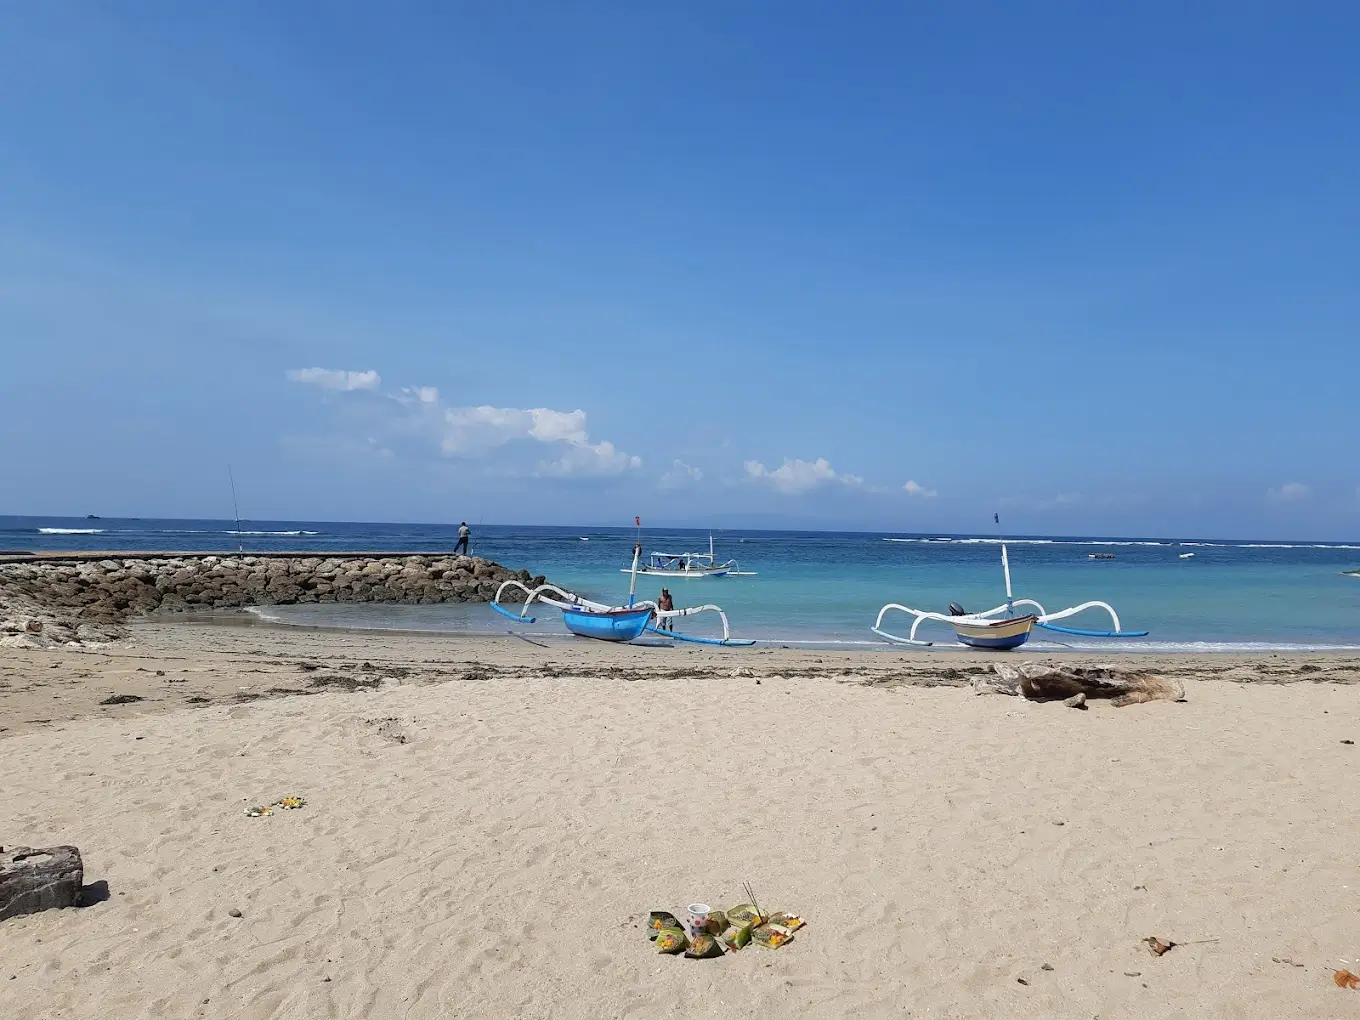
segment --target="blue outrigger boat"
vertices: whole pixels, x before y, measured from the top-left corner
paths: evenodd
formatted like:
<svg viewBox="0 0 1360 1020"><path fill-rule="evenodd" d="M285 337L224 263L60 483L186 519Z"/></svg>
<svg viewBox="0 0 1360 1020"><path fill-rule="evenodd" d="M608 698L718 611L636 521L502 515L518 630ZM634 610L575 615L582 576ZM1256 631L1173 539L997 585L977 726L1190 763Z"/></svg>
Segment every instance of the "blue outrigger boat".
<svg viewBox="0 0 1360 1020"><path fill-rule="evenodd" d="M573 607L563 609L562 614L563 621L568 630L579 636L619 642L630 642L640 637L652 620L653 610L649 605L639 608L623 608L599 610Z"/></svg>
<svg viewBox="0 0 1360 1020"><path fill-rule="evenodd" d="M1035 627L1054 632L1084 637L1127 638L1147 636L1148 631L1122 631L1117 613L1107 602L1091 601L1049 614L1040 603L1031 599L1013 599L1006 543L1002 540L1001 547L1007 602L985 612L969 613L956 603L950 603L948 614L918 610L894 602L883 606L871 630L889 642L929 647L933 642L916 639L918 628L927 620L941 621L954 629L956 641L970 647L994 650L1009 650L1024 645ZM1103 609L1110 615L1114 629L1110 631L1087 630L1060 626L1055 621L1066 619L1089 609ZM884 617L891 611L900 611L915 617L908 636L903 637L883 629ZM1037 611L1017 616L1016 607L1028 607Z"/></svg>
<svg viewBox="0 0 1360 1020"><path fill-rule="evenodd" d="M517 623L535 623L537 618L528 615L533 602L538 601L561 610L563 622L568 631L579 636L614 642L629 643L647 633L682 642L735 647L754 645L754 639L732 639L726 614L717 605L705 605L682 609L662 610L653 601L636 601L636 583L640 551L635 548L628 605L613 607L589 600L551 584L544 584L532 589L516 580L508 580L501 585L491 605L493 610ZM722 622L722 639L688 635L659 627L661 622L676 618L695 615L702 612L716 612ZM526 595L522 609L517 614L501 606L501 598L508 589L518 589Z"/></svg>

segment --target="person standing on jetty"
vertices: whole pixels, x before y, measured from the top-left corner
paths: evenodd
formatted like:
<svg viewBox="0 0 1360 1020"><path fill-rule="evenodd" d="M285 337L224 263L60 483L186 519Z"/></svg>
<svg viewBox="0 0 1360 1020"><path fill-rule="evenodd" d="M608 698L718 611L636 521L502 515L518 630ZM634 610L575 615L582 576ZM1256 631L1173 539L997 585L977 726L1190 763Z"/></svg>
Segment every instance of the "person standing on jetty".
<svg viewBox="0 0 1360 1020"><path fill-rule="evenodd" d="M461 551L464 554L469 554L470 529L465 521L460 524L458 531L458 539L453 553L457 554Z"/></svg>

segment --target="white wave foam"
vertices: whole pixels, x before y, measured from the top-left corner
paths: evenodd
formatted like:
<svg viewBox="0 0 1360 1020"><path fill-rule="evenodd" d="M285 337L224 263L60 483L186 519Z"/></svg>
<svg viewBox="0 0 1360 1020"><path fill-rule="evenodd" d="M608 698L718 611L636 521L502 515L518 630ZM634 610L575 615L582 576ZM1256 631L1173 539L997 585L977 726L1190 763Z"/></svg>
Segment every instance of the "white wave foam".
<svg viewBox="0 0 1360 1020"><path fill-rule="evenodd" d="M236 536L315 536L320 534L320 532L299 530L279 531L245 531L227 530L225 534Z"/></svg>
<svg viewBox="0 0 1360 1020"><path fill-rule="evenodd" d="M105 529L75 528L40 528L36 530L41 534L54 535L84 535L103 534Z"/></svg>
<svg viewBox="0 0 1360 1020"><path fill-rule="evenodd" d="M1010 545L1057 545L1098 546L1152 546L1157 547L1170 543L1142 540L1071 540L971 537L969 538L884 538L888 542L911 543L989 544L996 545L1004 543Z"/></svg>
<svg viewBox="0 0 1360 1020"><path fill-rule="evenodd" d="M1313 643L1267 642L1158 641L1113 640L1104 642L1034 642L1026 646L1031 650L1059 650L1064 649L1086 651L1127 652L1253 653L1262 652L1317 652L1360 651L1360 645Z"/></svg>
<svg viewBox="0 0 1360 1020"><path fill-rule="evenodd" d="M1360 549L1360 546L1353 545L1316 543L1312 544L1280 544L1258 543L1256 544L1243 544L1238 548L1257 549L1301 549L1299 548L1350 550Z"/></svg>
<svg viewBox="0 0 1360 1020"><path fill-rule="evenodd" d="M754 637L758 645L779 645L820 647L831 646L868 647L895 647L888 642L877 640L857 640L832 638L816 639L785 639L766 637Z"/></svg>
<svg viewBox="0 0 1360 1020"><path fill-rule="evenodd" d="M966 538L906 538L890 537L882 540L889 542L932 544L936 543L967 544L1000 544L1004 542L1009 545L1063 545L1115 547L1158 547L1169 546L1256 549L1305 549L1360 550L1360 545L1317 543L1230 543L1186 541L1118 540L1075 540L972 537Z"/></svg>

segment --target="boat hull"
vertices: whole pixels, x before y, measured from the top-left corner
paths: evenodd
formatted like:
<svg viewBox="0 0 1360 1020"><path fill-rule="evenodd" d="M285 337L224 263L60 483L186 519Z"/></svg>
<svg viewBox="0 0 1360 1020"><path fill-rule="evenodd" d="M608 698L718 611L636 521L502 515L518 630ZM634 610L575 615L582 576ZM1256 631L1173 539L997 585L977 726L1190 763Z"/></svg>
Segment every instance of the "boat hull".
<svg viewBox="0 0 1360 1020"><path fill-rule="evenodd" d="M564 625L572 634L595 639L616 642L629 642L641 636L654 613L650 608L603 611L594 611L579 609L566 609L562 611Z"/></svg>
<svg viewBox="0 0 1360 1020"><path fill-rule="evenodd" d="M1033 615L994 622L958 622L950 621L959 642L970 647L993 650L1009 650L1023 645L1028 639L1037 618Z"/></svg>
<svg viewBox="0 0 1360 1020"><path fill-rule="evenodd" d="M722 567L710 569L688 570L677 570L650 568L643 567L638 570L638 577L690 578L719 577L727 576L730 568ZM621 572L627 574L631 573L631 569L622 569Z"/></svg>

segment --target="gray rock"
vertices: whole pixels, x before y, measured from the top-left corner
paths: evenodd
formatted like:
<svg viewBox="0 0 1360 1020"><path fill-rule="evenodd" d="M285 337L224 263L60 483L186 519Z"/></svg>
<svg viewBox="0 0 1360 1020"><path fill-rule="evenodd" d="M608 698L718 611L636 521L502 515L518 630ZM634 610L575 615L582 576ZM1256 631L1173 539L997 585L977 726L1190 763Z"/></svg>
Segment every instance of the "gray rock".
<svg viewBox="0 0 1360 1020"><path fill-rule="evenodd" d="M48 909L75 906L83 885L83 863L79 850L73 846L42 848L12 847L0 854L0 920Z"/></svg>

